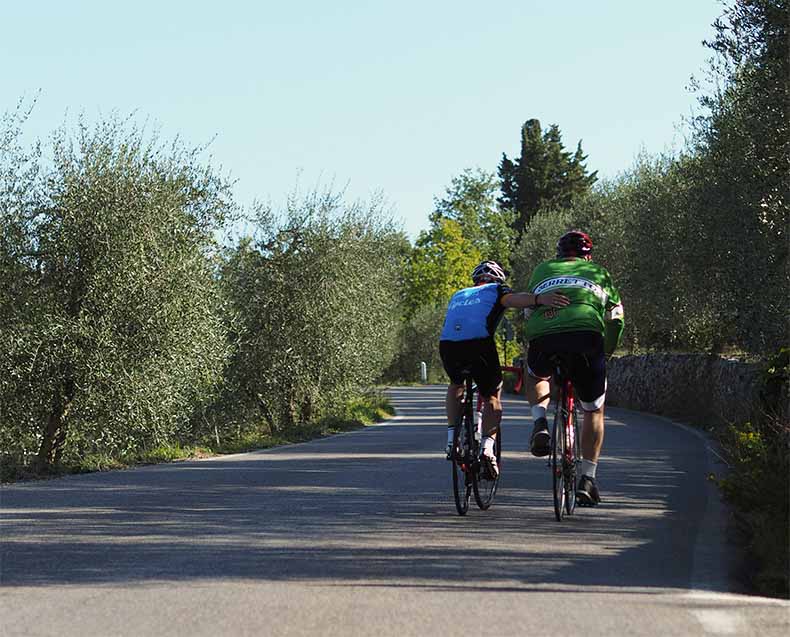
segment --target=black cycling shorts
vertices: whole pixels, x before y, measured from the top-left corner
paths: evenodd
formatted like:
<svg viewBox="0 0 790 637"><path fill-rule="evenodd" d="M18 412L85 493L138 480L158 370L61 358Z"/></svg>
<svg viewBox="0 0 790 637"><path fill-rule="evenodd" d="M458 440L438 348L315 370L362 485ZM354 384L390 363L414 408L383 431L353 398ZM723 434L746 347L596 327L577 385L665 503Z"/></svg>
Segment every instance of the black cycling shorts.
<svg viewBox="0 0 790 637"><path fill-rule="evenodd" d="M463 372L467 369L471 373L481 395L487 397L494 396L501 387L502 376L498 354L492 338L485 338L460 341L440 341L440 353L444 368L452 383L458 385L463 384L464 380Z"/></svg>
<svg viewBox="0 0 790 637"><path fill-rule="evenodd" d="M604 403L606 387L606 370L603 335L592 331L580 331L544 335L529 341L527 360L528 371L534 378L549 379L555 370L550 356L556 353L571 354L569 374L576 394L586 411L593 411L601 407Z"/></svg>

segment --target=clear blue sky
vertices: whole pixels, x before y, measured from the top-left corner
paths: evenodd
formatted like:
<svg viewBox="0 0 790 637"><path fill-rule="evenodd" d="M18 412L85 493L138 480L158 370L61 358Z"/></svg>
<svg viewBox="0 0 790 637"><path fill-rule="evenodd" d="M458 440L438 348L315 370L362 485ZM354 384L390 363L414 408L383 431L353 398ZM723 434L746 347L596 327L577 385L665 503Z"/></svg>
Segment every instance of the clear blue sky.
<svg viewBox="0 0 790 637"><path fill-rule="evenodd" d="M256 198L280 205L299 179L302 189L332 182L354 200L382 191L411 237L426 226L435 196L441 195L453 176L470 166L494 171L503 152L517 154L521 123L532 117L560 126L566 146L572 149L581 138L590 169L611 177L628 168L642 148L653 154L683 143L677 127L697 103L687 88L691 74L700 75L710 52L701 46L723 8L718 0L642 0L473 2L462 0L336 1L144 0L120 3L95 0L4 2L0 82L0 111L13 109L20 98L41 95L26 131L44 138L68 117L82 111L91 119L114 110L157 120L164 138L179 135L194 146L216 138L209 152L237 179L236 198L244 205Z"/></svg>

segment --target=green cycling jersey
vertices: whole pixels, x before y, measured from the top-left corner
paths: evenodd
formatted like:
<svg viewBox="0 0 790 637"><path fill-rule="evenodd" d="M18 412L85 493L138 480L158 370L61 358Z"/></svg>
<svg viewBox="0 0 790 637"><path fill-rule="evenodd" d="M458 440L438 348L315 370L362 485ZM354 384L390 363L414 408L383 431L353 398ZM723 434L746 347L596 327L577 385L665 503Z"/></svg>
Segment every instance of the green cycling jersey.
<svg viewBox="0 0 790 637"><path fill-rule="evenodd" d="M540 305L529 313L525 326L527 340L550 334L579 331L594 331L604 335L606 352L611 354L620 342L624 325L623 309L619 294L608 271L594 262L579 258L560 258L543 262L534 271L528 285L528 290L537 295L553 291L560 291L571 300L571 304L558 308Z"/></svg>

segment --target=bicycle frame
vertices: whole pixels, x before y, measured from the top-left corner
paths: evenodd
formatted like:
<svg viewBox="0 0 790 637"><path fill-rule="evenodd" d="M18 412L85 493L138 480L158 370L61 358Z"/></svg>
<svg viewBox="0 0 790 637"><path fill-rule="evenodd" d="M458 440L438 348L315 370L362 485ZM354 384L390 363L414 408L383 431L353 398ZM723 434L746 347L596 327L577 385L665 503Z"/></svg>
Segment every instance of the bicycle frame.
<svg viewBox="0 0 790 637"><path fill-rule="evenodd" d="M462 412L463 423L471 422L473 427L472 431L467 430L467 434L471 433L470 442L474 440L469 449L474 459L471 463L476 466L482 441L482 413L485 401L473 383L471 377L467 377L465 383L464 400L462 404ZM473 402L476 406L473 408Z"/></svg>
<svg viewBox="0 0 790 637"><path fill-rule="evenodd" d="M562 412L562 421L564 425L565 445L564 454L567 462L572 463L577 462L574 456L575 434L575 427L573 426L574 398L573 386L570 380L564 379L564 400L561 406Z"/></svg>
<svg viewBox="0 0 790 637"><path fill-rule="evenodd" d="M480 429L477 425L478 421L477 414L480 410L480 405L481 399L479 392L475 392L476 388L472 380L471 376L467 376L465 383L465 389L462 413L462 426L466 427L466 434L468 438L468 449L469 455L465 469L467 472L475 467L478 461L479 447L481 442ZM475 393L477 393L477 410L473 406Z"/></svg>

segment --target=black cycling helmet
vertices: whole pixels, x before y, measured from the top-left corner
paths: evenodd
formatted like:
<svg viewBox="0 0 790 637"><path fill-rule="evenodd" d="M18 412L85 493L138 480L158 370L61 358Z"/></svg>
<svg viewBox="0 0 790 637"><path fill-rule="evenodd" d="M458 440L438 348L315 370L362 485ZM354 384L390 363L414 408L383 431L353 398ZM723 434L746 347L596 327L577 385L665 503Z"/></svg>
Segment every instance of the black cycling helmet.
<svg viewBox="0 0 790 637"><path fill-rule="evenodd" d="M475 268L472 274L472 279L475 284L477 284L484 279L488 279L493 282L504 283L506 279L506 273L498 263L494 261L483 261Z"/></svg>
<svg viewBox="0 0 790 637"><path fill-rule="evenodd" d="M574 257L584 257L591 254L593 245L592 240L587 234L579 230L571 230L562 235L557 244L557 258Z"/></svg>

